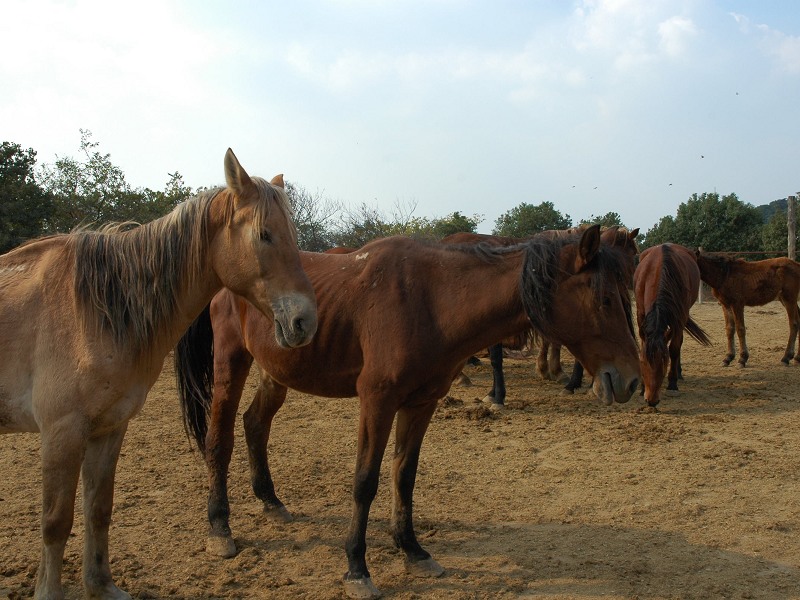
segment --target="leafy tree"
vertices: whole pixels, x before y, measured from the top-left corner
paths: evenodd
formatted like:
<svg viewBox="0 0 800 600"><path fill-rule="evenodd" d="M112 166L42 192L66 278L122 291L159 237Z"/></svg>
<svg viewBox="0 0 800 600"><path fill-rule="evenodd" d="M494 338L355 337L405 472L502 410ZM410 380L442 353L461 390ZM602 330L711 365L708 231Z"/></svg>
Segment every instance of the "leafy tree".
<svg viewBox="0 0 800 600"><path fill-rule="evenodd" d="M483 219L481 215L475 215L468 217L457 211L445 217L436 219L429 220L430 232L433 238L439 239L455 233L466 232L473 233L477 232L477 228Z"/></svg>
<svg viewBox="0 0 800 600"><path fill-rule="evenodd" d="M537 206L526 203L521 204L500 216L496 221L493 233L497 235L513 237L526 237L548 229L565 229L572 226L572 221L570 215L562 215L554 206L552 202L544 202Z"/></svg>
<svg viewBox="0 0 800 600"><path fill-rule="evenodd" d="M780 210L773 213L768 223L765 224L762 229L762 242L764 251L769 252L788 252L788 222L786 213ZM800 238L796 237L795 244L795 248L800 248Z"/></svg>
<svg viewBox="0 0 800 600"><path fill-rule="evenodd" d="M335 245L333 234L329 225L333 217L342 210L339 203L323 198L320 193L313 195L303 188L292 183L287 183L286 188L287 194L294 213L294 220L298 234L298 244L301 250L321 252Z"/></svg>
<svg viewBox="0 0 800 600"><path fill-rule="evenodd" d="M371 207L363 202L358 208L344 211L336 230L332 231L331 238L334 245L355 248L359 248L371 240L395 234L400 224L387 222L381 212L375 207Z"/></svg>
<svg viewBox="0 0 800 600"><path fill-rule="evenodd" d="M3 142L0 146L0 253L4 253L28 239L37 237L41 234L44 224L50 217L53 207L51 196L36 182L34 171L36 152L32 149L23 150L20 145L10 142Z"/></svg>
<svg viewBox="0 0 800 600"><path fill-rule="evenodd" d="M163 192L144 188L133 189L127 182L122 170L111 162L110 154L102 154L96 149L100 144L91 140L91 131L81 129L80 151L84 158L80 160L70 157L58 157L53 165L44 165L42 172L43 185L54 197L54 211L48 221L48 231L53 232L67 232L80 225L130 221L144 223L164 215L178 204L192 195L192 189L186 185L181 175L177 172L169 174L169 179Z"/></svg>
<svg viewBox="0 0 800 600"><path fill-rule="evenodd" d="M591 215L588 219L584 219L580 221L580 225L588 224L590 225L599 224L603 227L613 227L611 226L625 227L619 214L615 212L609 212L604 215L600 216Z"/></svg>
<svg viewBox="0 0 800 600"><path fill-rule="evenodd" d="M762 249L762 223L760 211L751 205L741 202L734 193L721 197L716 193L704 193L698 196L695 192L687 202L680 205L675 217L670 216L664 217L646 234L642 248L668 242L678 243L691 248L700 247L708 251L757 251Z"/></svg>

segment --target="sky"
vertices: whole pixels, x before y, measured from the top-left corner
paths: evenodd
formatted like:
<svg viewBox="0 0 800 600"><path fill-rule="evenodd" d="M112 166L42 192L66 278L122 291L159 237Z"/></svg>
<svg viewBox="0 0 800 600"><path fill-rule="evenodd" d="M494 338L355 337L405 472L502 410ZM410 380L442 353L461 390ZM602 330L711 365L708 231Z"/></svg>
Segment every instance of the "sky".
<svg viewBox="0 0 800 600"><path fill-rule="evenodd" d="M356 211L362 204L386 214L441 218L456 212L480 218L479 232L490 233L499 217L519 205L548 202L574 222L616 211L625 225L647 231L696 193L734 194L756 206L800 192L800 6L795 0L298 0L292 2L173 0L4 0L0 25L0 140L35 149L40 166L68 156L80 158L80 129L86 129L132 186L163 190L171 173L178 171L190 187L222 185L224 152L231 147L248 173L269 179L277 173L310 193Z"/></svg>

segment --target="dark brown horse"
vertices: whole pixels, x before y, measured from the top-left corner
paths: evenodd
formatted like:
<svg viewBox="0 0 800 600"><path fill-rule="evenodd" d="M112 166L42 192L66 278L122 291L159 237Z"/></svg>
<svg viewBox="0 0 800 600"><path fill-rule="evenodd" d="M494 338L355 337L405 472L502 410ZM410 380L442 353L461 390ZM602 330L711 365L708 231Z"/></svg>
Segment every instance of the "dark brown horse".
<svg viewBox="0 0 800 600"><path fill-rule="evenodd" d="M749 261L715 253L707 253L698 248L696 258L702 280L711 286L713 296L722 304L727 340L727 354L722 363L727 367L735 357L734 332L738 335L740 347L739 364L744 367L749 357L744 319L744 306L760 306L777 299L784 305L789 323L789 336L786 349L781 361L788 365L791 360L800 361L800 352L795 356L795 343L800 331L800 311L797 304L800 291L800 263L785 257L756 261Z"/></svg>
<svg viewBox="0 0 800 600"><path fill-rule="evenodd" d="M360 397L360 415L353 495L353 514L345 545L348 563L344 589L353 597L377 597L365 560L368 513L377 490L381 461L395 418L392 531L395 542L405 552L407 570L418 575L438 576L444 571L417 542L412 521L412 500L421 443L437 405L471 354L528 326L566 345L595 377L595 393L607 403L627 401L639 383L638 351L629 324L631 319L629 297L620 292L619 278L627 259L619 249L601 244L599 229L592 228L572 240L536 240L511 248L493 248L486 245L445 246L396 237L377 240L354 252L340 255L301 253L301 261L316 291L320 324L312 343L303 350L280 349L272 339L272 324L244 300L227 291L219 294L176 349L176 370L187 426L203 451L210 474L209 518L211 523L209 550L228 557L236 552L230 529L226 478L233 445L233 427L242 390L254 358L262 375L260 386L244 417L254 491L271 514L289 515L277 497L269 471L266 447L273 417L284 402L288 388L325 397Z"/></svg>
<svg viewBox="0 0 800 600"><path fill-rule="evenodd" d="M693 253L685 247L675 244L664 244L646 249L640 256L640 260L634 274L637 321L641 343L641 365L645 400L651 406L656 406L660 399L660 391L668 362L669 369L667 390L678 390L677 381L681 376L681 348L685 331L701 344L708 346L710 341L706 333L689 315L690 309L698 297L700 282L700 273Z"/></svg>
<svg viewBox="0 0 800 600"><path fill-rule="evenodd" d="M566 384L564 389L571 393L582 385L583 369L579 361L575 362L571 376L567 376L562 367L561 358L561 344L554 343L542 336L538 336L539 348L536 360L536 369L540 378ZM506 390L503 366L503 348L521 349L531 341L527 330L489 347L488 352L493 372L493 386L483 401L494 407L503 407L506 395ZM587 229L588 224L577 227L561 230L546 230L525 238L492 235L464 232L449 235L441 239L442 243L477 243L482 242L498 246L508 246L524 242L538 236L547 239L556 239L579 234ZM601 238L603 242L620 247L630 258L627 265L628 271L632 276L634 265L634 258L638 253L638 247L635 240L639 232L638 228L631 231L625 228L615 227L601 227Z"/></svg>

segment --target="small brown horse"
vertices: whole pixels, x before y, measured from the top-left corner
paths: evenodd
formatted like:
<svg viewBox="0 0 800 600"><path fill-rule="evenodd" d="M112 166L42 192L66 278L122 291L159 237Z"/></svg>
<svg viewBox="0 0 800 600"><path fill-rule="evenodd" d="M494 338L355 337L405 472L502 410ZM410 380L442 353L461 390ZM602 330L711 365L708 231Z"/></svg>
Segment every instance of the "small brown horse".
<svg viewBox="0 0 800 600"><path fill-rule="evenodd" d="M681 349L685 331L701 344L708 346L710 341L706 333L689 315L690 309L697 299L700 283L700 273L693 253L685 247L675 244L664 244L649 248L642 252L633 279L638 327L641 344L641 366L645 400L651 406L656 406L660 399L660 391L668 361L669 369L667 390L678 390L677 381L681 376Z"/></svg>
<svg viewBox="0 0 800 600"><path fill-rule="evenodd" d="M570 240L533 240L521 246L497 249L484 244L457 246L417 242L403 236L377 240L350 254L301 253L301 261L316 291L321 326L310 346L281 352L272 340L272 323L231 292L221 292L176 348L176 371L186 424L203 452L209 471L209 551L231 557L236 551L229 525L227 474L233 446L235 417L245 381L254 358L262 375L260 386L244 417L253 488L270 514L289 514L274 492L266 451L272 419L286 398L287 388L326 397L360 397L360 413L351 523L345 545L348 563L344 590L353 597L378 597L366 564L366 532L369 510L377 490L381 462L395 418L392 531L395 542L405 552L407 570L418 575L437 576L444 571L418 543L412 520L412 499L421 444L434 411L469 355L528 326L565 344L595 376L594 390L607 403L627 401L639 384L638 350L630 327L630 298L620 292L619 280L627 258L617 248L601 245L599 228L592 228Z"/></svg>
<svg viewBox="0 0 800 600"><path fill-rule="evenodd" d="M0 433L40 432L43 494L41 529L43 544L35 591L35 598L63 599L61 576L64 551L73 524L77 484L82 477L85 530L82 580L87 598L130 599L112 580L108 551L108 533L112 512L114 479L119 451L130 419L138 413L162 368L165 357L192 321L223 286L236 290L267 315L276 346L295 347L309 342L316 328L315 296L301 265L282 175L270 182L249 177L229 149L224 164L228 188L208 191L179 205L172 213L147 225L108 227L99 231L84 230L30 242L0 257Z"/></svg>
<svg viewBox="0 0 800 600"><path fill-rule="evenodd" d="M568 376L564 373L561 362L561 344L554 343L542 336L538 336L539 348L536 360L536 368L540 378L565 383L565 389L571 393L580 386L583 376L583 368L579 362L575 363L572 375ZM503 347L514 349L523 349L531 340L527 330L489 347L488 352L493 372L493 386L483 401L494 407L500 407L504 405L506 390L503 366ZM443 238L441 243L477 243L482 242L503 247L521 243L536 237L551 239L563 238L579 234L588 229L588 224L562 230L546 230L525 238L491 235L466 232L455 233ZM634 258L638 253L638 247L635 240L639 232L638 228L630 231L626 228L615 227L601 227L602 242L620 247L630 258L627 265L629 273L633 274Z"/></svg>
<svg viewBox="0 0 800 600"><path fill-rule="evenodd" d="M744 319L744 306L760 306L777 299L784 305L789 323L789 336L786 349L781 361L788 365L791 360L800 361L800 351L795 356L795 343L800 331L800 310L797 303L800 292L800 263L784 257L755 261L747 261L716 253L707 253L698 248L696 258L702 280L711 286L713 296L722 304L727 340L727 354L722 363L727 367L735 357L734 332L738 336L740 347L739 364L744 368L749 357Z"/></svg>

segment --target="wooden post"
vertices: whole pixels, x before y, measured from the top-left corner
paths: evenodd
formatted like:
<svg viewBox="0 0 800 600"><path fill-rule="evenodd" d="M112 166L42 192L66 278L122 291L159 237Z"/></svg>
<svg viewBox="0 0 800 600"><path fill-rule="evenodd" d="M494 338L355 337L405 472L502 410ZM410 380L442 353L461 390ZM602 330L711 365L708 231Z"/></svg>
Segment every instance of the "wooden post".
<svg viewBox="0 0 800 600"><path fill-rule="evenodd" d="M796 196L789 196L787 199L787 218L788 240L788 257L794 261L796 254Z"/></svg>

